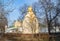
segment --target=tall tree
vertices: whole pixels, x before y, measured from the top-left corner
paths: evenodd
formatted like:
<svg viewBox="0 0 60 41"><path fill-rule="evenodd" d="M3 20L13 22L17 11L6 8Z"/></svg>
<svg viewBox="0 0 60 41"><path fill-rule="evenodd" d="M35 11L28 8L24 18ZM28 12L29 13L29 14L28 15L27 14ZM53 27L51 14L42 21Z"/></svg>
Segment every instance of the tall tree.
<svg viewBox="0 0 60 41"><path fill-rule="evenodd" d="M24 18L24 16L25 16L27 11L28 5L24 4L23 6L19 8L19 11L20 15L19 20L21 20L21 22Z"/></svg>
<svg viewBox="0 0 60 41"><path fill-rule="evenodd" d="M5 26L8 25L8 17L7 17L9 13L13 11L13 9L8 11L9 10L5 10L5 6L7 6L8 8L9 5L4 4L4 0L0 0L0 29L4 34L5 28ZM10 3L13 1L11 0L12 1L8 3Z"/></svg>
<svg viewBox="0 0 60 41"><path fill-rule="evenodd" d="M38 6L36 6L36 4L34 4L34 10L36 12L36 14L40 15L41 16L42 15L42 16L44 15L46 17L46 20L47 20L48 33L50 34L51 33L51 30L53 28L53 24L52 25L53 21L55 21L55 19L57 18L57 16L59 16L60 13L60 1L59 0L55 0L58 1L57 3L58 3L55 7L55 4L52 2L52 0L39 0L39 2L37 3ZM44 14L42 15L42 14ZM42 10L42 11L41 10ZM41 14L41 15L40 14ZM50 40L49 41L50 41Z"/></svg>

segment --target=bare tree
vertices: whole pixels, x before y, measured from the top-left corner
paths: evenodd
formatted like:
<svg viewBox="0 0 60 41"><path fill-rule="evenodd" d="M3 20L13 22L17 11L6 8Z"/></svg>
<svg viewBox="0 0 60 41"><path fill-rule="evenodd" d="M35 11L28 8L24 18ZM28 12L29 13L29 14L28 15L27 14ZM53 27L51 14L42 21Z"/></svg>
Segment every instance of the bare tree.
<svg viewBox="0 0 60 41"><path fill-rule="evenodd" d="M0 0L0 28L3 33L5 32L5 26L7 25L8 27L8 17L9 13L13 11L15 9L9 10L5 10L5 6L7 6L8 8L9 5L4 4L4 0ZM8 3L10 3L13 1L11 0L12 1Z"/></svg>
<svg viewBox="0 0 60 41"><path fill-rule="evenodd" d="M27 10L28 6L29 5L24 4L23 6L19 8L19 12L21 16L17 19L22 20L23 20L25 15L26 15Z"/></svg>
<svg viewBox="0 0 60 41"><path fill-rule="evenodd" d="M41 16L40 14L43 14L42 16L45 14L46 17L46 20L47 20L48 33L50 34L51 33L51 29L54 27L52 26L53 24L52 24L54 20L56 19L57 16L59 16L60 13L60 8L59 8L60 7L60 1L58 0L58 3L57 6L54 6L55 4L51 2L51 0L39 0L39 2L37 3L38 6L36 6L36 4L34 5L34 10L35 10L35 12L37 14L37 11L39 15ZM42 13L41 13L41 9L42 9ZM58 7L57 7L58 6ZM43 13L44 12L44 13Z"/></svg>

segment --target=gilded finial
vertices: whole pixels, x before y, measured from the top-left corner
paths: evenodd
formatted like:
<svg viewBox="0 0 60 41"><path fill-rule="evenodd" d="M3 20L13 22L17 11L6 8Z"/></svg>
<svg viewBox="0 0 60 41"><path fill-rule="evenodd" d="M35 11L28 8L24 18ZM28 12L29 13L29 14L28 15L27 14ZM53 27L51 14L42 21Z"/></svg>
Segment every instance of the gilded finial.
<svg viewBox="0 0 60 41"><path fill-rule="evenodd" d="M30 5L28 8L29 13L30 12L32 11L32 7Z"/></svg>

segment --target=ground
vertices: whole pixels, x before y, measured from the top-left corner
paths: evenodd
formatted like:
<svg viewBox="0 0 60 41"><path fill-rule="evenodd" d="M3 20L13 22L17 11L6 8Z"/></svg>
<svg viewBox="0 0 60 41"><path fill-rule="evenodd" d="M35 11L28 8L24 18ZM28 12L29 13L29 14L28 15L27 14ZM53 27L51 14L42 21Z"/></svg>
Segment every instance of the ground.
<svg viewBox="0 0 60 41"><path fill-rule="evenodd" d="M25 34L13 33L6 33L8 34L4 34L4 35L1 39L0 41L48 41L48 39L49 35L47 34L42 34L44 33L40 34Z"/></svg>

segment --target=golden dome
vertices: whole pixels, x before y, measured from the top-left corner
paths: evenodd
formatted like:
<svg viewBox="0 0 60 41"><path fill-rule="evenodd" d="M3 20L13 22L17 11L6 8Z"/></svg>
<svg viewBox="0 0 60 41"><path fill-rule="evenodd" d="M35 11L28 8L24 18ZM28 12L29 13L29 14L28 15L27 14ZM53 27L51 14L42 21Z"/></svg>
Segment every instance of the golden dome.
<svg viewBox="0 0 60 41"><path fill-rule="evenodd" d="M31 22L33 21L35 16L33 10L33 9L30 5L28 8L28 15L30 16Z"/></svg>
<svg viewBox="0 0 60 41"><path fill-rule="evenodd" d="M21 22L17 20L16 22L15 20L14 26L17 27L21 27L22 25L22 23Z"/></svg>
<svg viewBox="0 0 60 41"><path fill-rule="evenodd" d="M32 11L32 7L30 5L28 8L29 13L30 12Z"/></svg>

